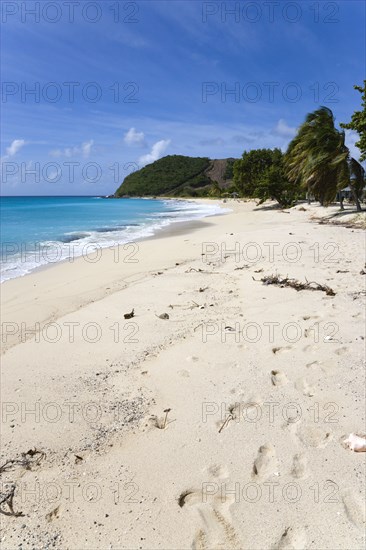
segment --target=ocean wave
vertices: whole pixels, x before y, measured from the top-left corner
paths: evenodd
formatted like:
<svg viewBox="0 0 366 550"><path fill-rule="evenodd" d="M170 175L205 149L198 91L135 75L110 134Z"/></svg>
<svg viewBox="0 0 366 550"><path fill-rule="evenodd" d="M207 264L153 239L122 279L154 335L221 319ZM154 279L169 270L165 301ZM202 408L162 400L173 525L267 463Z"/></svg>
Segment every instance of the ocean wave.
<svg viewBox="0 0 366 550"><path fill-rule="evenodd" d="M222 214L230 210L216 205L197 204L189 201L177 200L162 201L169 210L156 213L151 213L140 223L133 222L119 225L118 227L101 227L88 231L74 231L65 233L56 240L48 240L32 243L27 243L26 249L3 259L0 275L1 282L26 275L40 267L64 261L73 261L74 258L91 255L95 251L122 245L153 236L161 230L174 223L192 220L214 215Z"/></svg>

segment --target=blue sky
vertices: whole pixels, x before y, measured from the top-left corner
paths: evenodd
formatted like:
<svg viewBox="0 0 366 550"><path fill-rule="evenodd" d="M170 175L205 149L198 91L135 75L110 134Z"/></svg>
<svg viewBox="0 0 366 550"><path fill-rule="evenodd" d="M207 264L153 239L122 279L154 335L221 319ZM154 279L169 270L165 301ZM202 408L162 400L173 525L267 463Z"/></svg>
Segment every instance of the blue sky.
<svg viewBox="0 0 366 550"><path fill-rule="evenodd" d="M353 111L360 108L360 94L352 89L354 84L361 84L364 78L365 5L363 1L317 2L248 1L234 2L203 2L195 0L98 1L6 2L2 3L2 127L1 131L2 195L87 195L112 193L128 173L167 154L182 154L215 158L238 157L246 150L263 147L285 148L308 112L325 105L333 110L337 122L349 120ZM358 135L348 131L347 143L356 159L360 155L354 145Z"/></svg>

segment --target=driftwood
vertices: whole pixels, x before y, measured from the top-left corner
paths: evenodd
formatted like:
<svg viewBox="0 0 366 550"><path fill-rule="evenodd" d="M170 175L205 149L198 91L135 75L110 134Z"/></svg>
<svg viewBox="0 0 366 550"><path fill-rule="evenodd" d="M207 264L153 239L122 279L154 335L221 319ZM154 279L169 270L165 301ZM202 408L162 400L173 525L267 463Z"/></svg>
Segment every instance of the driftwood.
<svg viewBox="0 0 366 550"><path fill-rule="evenodd" d="M313 221L315 221L320 225L333 225L351 229L365 229L366 225L366 222L362 219L359 224L356 219L354 222L353 220L351 220L345 223L341 223L343 222L338 220L334 220L331 218L312 218ZM356 214L356 211L352 213Z"/></svg>
<svg viewBox="0 0 366 550"><path fill-rule="evenodd" d="M262 277L261 281L266 285L274 285L282 287L282 288L287 287L293 288L298 291L303 290L321 291L325 292L329 296L335 296L335 292L330 287L326 285L322 285L313 281L309 283L306 279L306 283L301 282L295 279L291 279L287 277L282 278L277 275Z"/></svg>
<svg viewBox="0 0 366 550"><path fill-rule="evenodd" d="M12 459L7 461L2 465L0 467L0 474L10 470L14 469L18 466L30 470L32 465L38 465L40 461L45 457L45 453L36 449L31 449L25 453L21 453L21 458L17 459ZM31 459L36 456L38 457L34 460Z"/></svg>
<svg viewBox="0 0 366 550"><path fill-rule="evenodd" d="M0 496L0 513L4 514L5 515L19 517L24 516L23 512L15 512L14 509L13 504L13 500L16 488L17 487L14 483L6 493L1 493ZM7 504L8 508L9 508L10 512L6 512L1 508L3 504Z"/></svg>
<svg viewBox="0 0 366 550"><path fill-rule="evenodd" d="M16 469L17 467L21 467L30 470L32 466L37 465L45 457L45 453L36 449L30 449L28 452L22 453L20 459L12 459L7 461L2 465L0 467L0 475L6 472ZM16 488L16 484L11 484L11 485L8 491L0 494L0 513L5 515L19 517L25 515L21 512L14 512L13 501ZM1 508L6 503L10 511L11 512L6 512Z"/></svg>

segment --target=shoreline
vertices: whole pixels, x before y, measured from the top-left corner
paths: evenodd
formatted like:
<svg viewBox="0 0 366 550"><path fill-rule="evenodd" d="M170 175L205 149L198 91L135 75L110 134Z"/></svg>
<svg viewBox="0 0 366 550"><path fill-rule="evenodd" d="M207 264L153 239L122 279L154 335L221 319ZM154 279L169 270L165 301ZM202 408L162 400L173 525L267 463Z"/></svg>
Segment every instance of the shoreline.
<svg viewBox="0 0 366 550"><path fill-rule="evenodd" d="M173 217L167 226L153 228L153 234L151 235L138 237L128 242L140 242L154 238L158 238L166 232L173 234L173 227L177 225L179 226L178 233L182 233L185 231L195 230L193 229L200 226L195 223L212 216L221 215L227 213L221 204L220 208L224 211L221 213L210 214L188 220L180 221L175 221ZM79 258L89 256L93 256L93 252L88 254L82 252L76 255L72 254L70 257L61 259L53 262L48 262L33 268L27 273L1 281L0 285L16 279L22 278L44 269L48 269L67 262L72 263ZM103 246L99 243L96 243L96 250L111 250L117 247L122 247L129 243L120 242L119 244L117 241L111 245ZM208 201L197 199L170 199L171 200L180 200L184 202L192 202L200 204L206 204ZM219 207L221 201L217 200L209 201ZM169 200L163 197L155 200ZM85 247L89 246L94 243L87 243ZM184 229L184 224L186 224L186 228Z"/></svg>
<svg viewBox="0 0 366 550"><path fill-rule="evenodd" d="M19 326L24 320L28 326L31 323L40 323L40 326L55 320L58 316L70 313L80 307L84 307L87 303L104 298L104 289L91 278L95 272L101 278L104 267L112 273L111 277L106 277L106 284L112 285L107 290L117 291L120 285L116 282L120 276L117 266L122 265L127 270L126 277L132 276L139 272L139 253L140 247L151 242L155 243L154 248L158 248L160 241L189 234L203 228L207 228L212 224L207 220L224 216L231 212L224 212L195 220L176 222L162 228L153 235L129 243L98 249L98 257L93 257L93 254L80 256L40 266L26 275L5 281L1 285L2 292L1 305L5 322L14 322ZM41 318L38 317L39 310L37 302L42 301L42 292L49 293L55 287L62 287L62 298L67 301L57 308L56 315L54 306L49 301L42 313ZM82 278L87 280L87 284L78 300L71 288L65 288L63 283L68 280L73 281L73 275L78 270ZM10 319L6 308L8 301L13 305ZM14 345L10 336L3 347L3 351L8 349L9 341ZM23 299L28 305L24 314L22 306ZM33 310L37 311L37 315L32 314ZM74 286L78 288L78 281ZM201 199L196 202L205 202ZM157 263L156 269L161 265ZM117 289L111 289L117 285ZM4 297L9 294L9 298Z"/></svg>
<svg viewBox="0 0 366 550"><path fill-rule="evenodd" d="M362 230L313 222L314 216L323 216L323 210L317 206L294 208L287 213L269 209L257 210L253 202L226 202L232 212L203 219L191 232L184 228L137 243L137 248L107 250L96 264L80 259L6 282L1 295L5 339L1 366L2 430L1 464L26 455L30 468L17 467L4 473L2 481L15 483L14 510L25 517L4 517L2 543L8 550L16 550L25 537L43 549L52 539L55 550L69 548L160 549L223 548L230 550L284 548L339 550L364 547L364 456L341 445L345 435L362 431L365 423L364 321L365 301L363 268L366 238ZM303 281L313 281L331 287L335 294L263 284L261 278L275 274ZM28 493L39 486L39 496ZM27 455L29 449L43 454ZM134 317L123 317L134 309Z"/></svg>

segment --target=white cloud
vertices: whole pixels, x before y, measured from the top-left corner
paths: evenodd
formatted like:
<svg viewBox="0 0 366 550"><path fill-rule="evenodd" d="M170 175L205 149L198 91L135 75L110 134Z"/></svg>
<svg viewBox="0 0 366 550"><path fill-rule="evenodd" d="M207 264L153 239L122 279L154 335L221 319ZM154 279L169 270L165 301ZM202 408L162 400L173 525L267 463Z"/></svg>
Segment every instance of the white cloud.
<svg viewBox="0 0 366 550"><path fill-rule="evenodd" d="M6 150L7 155L10 156L14 156L25 144L25 140L21 139L16 139L15 141L14 139L10 146Z"/></svg>
<svg viewBox="0 0 366 550"><path fill-rule="evenodd" d="M94 140L90 140L90 141L82 143L81 146L68 147L63 149L57 149L50 151L50 155L55 158L64 157L69 158L77 156L81 154L86 158L88 158L91 152L92 147L94 143Z"/></svg>
<svg viewBox="0 0 366 550"><path fill-rule="evenodd" d="M347 147L349 148L351 157L356 158L354 159L359 160L361 153L359 149L355 144L359 139L359 137L356 131L346 129L345 132L345 142Z"/></svg>
<svg viewBox="0 0 366 550"><path fill-rule="evenodd" d="M296 128L288 126L285 120L284 119L280 119L275 127L272 132L282 137L294 137L296 133Z"/></svg>
<svg viewBox="0 0 366 550"><path fill-rule="evenodd" d="M90 140L89 142L84 142L82 145L82 152L84 157L87 158L88 158L91 152L91 149L94 143L94 140Z"/></svg>
<svg viewBox="0 0 366 550"><path fill-rule="evenodd" d="M124 138L124 142L128 145L137 145L144 146L146 145L145 140L145 136L143 132L137 132L135 128L131 127L125 135Z"/></svg>
<svg viewBox="0 0 366 550"><path fill-rule="evenodd" d="M138 160L139 165L142 166L149 164L157 160L163 156L163 154L172 141L170 140L160 140L153 145L151 150L148 154L141 156Z"/></svg>

